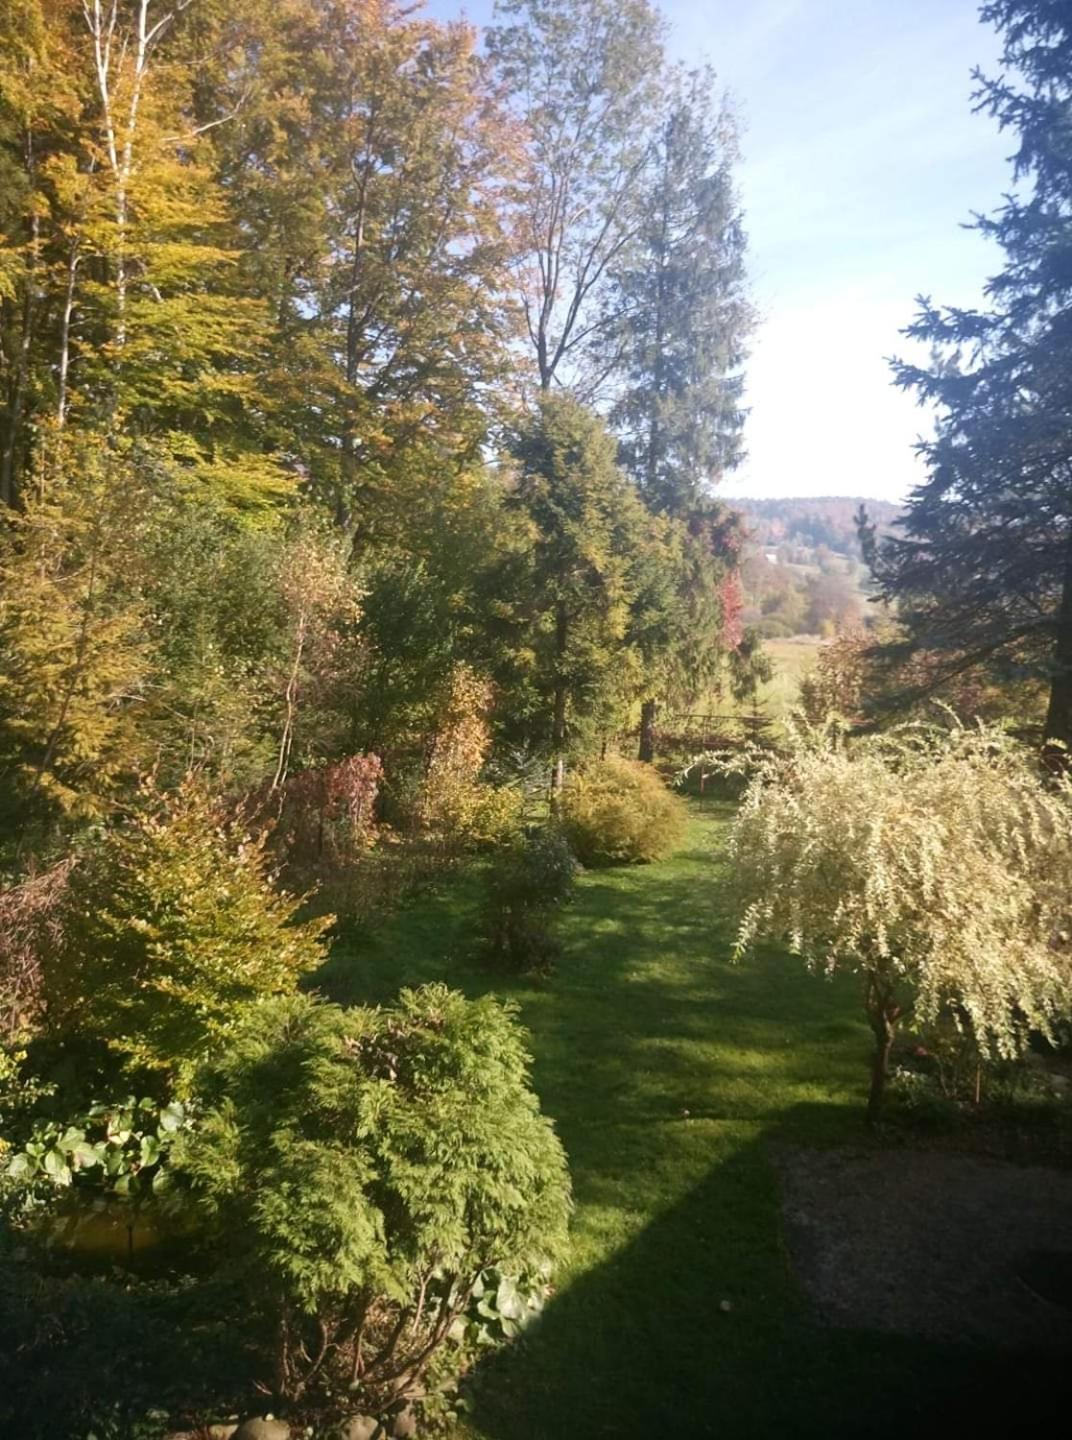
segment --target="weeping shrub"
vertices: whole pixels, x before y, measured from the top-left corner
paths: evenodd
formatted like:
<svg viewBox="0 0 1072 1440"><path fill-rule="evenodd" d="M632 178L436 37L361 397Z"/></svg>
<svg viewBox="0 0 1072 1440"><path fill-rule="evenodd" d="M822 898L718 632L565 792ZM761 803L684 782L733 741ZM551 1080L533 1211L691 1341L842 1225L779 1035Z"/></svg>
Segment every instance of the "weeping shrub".
<svg viewBox="0 0 1072 1440"><path fill-rule="evenodd" d="M263 1383L282 1399L311 1402L345 1386L359 1407L376 1414L419 1392L453 1332L459 1331L481 1275L493 1267L504 1273L533 1273L563 1253L570 1202L567 1169L561 1146L528 1084L529 1060L512 1009L486 997L472 1002L440 985L402 993L393 1009L343 1009L300 995L245 1006L224 1048L202 1066L196 1082L203 1106L199 1125L178 1147L177 1166L218 1239L220 1273L229 1272L263 1326L260 1339L271 1369Z"/></svg>
<svg viewBox="0 0 1072 1440"><path fill-rule="evenodd" d="M890 1056L899 1027L909 1017L918 1030L949 1021L970 1034L982 1058L1010 1060L1023 1053L1034 1032L1053 1041L1072 1010L1072 777L1043 775L1035 756L1000 729L980 723L972 728L909 726L848 741L837 726L816 731L791 726L784 752L762 754L734 822L730 851L739 916L738 953L763 940L786 941L813 971L826 975L845 968L861 976L868 1020L875 1038L868 1117L879 1119Z"/></svg>
<svg viewBox="0 0 1072 1440"><path fill-rule="evenodd" d="M583 865L594 867L651 862L667 856L682 840L687 814L684 802L670 791L652 767L613 756L576 773L566 780L561 799L561 820L570 845Z"/></svg>

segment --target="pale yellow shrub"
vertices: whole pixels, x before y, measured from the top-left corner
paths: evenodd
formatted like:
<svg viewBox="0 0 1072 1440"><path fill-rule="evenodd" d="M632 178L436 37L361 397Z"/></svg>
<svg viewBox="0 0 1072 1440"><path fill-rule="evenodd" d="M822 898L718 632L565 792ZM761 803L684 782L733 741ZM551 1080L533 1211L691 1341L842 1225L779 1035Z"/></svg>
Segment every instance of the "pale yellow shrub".
<svg viewBox="0 0 1072 1440"><path fill-rule="evenodd" d="M493 697L492 683L462 663L454 669L427 765L420 796L419 815L423 828L433 836L454 844L494 845L518 830L524 801L520 791L512 787L494 787L482 782L480 777L492 745L488 717Z"/></svg>
<svg viewBox="0 0 1072 1440"><path fill-rule="evenodd" d="M943 731L918 726L848 742L831 732L797 732L787 756L764 758L746 793L734 824L730 849L740 912L739 951L766 937L785 941L815 970L830 972L846 966L865 975L871 1024L889 1040L895 1022L911 1010L918 1023L930 1023L944 1013L970 1028L984 1054L1011 1057L1020 1052L1032 1030L1051 1036L1056 1019L1072 1011L1072 788L1067 779L1042 776L1031 753L997 729L981 726Z"/></svg>
<svg viewBox="0 0 1072 1440"><path fill-rule="evenodd" d="M612 756L569 776L563 788L561 799L561 820L570 845L583 865L594 866L651 862L667 856L682 840L687 814L685 805L650 766Z"/></svg>

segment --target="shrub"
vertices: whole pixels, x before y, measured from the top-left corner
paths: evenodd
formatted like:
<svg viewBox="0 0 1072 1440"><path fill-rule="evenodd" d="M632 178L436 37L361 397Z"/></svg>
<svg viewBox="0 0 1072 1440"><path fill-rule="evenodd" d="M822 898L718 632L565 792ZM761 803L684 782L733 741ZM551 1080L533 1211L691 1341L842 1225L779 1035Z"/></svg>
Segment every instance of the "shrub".
<svg viewBox="0 0 1072 1440"><path fill-rule="evenodd" d="M1032 754L996 728L941 730L913 726L846 744L836 730L798 733L786 754L763 759L735 820L730 853L741 912L738 951L765 937L786 941L817 972L851 969L863 977L868 1018L875 1037L869 1117L879 1115L891 1048L902 1016L912 1014L916 1027L929 1027L945 1014L970 1031L983 1057L1013 1058L1022 1052L1033 1030L1052 1039L1055 1023L1072 1009L1072 968L1069 961L1072 926L1072 779L1067 775L1044 780Z"/></svg>
<svg viewBox="0 0 1072 1440"><path fill-rule="evenodd" d="M492 744L488 718L493 696L492 684L463 664L455 667L430 746L418 804L419 821L426 832L451 850L469 844L495 844L517 831L524 797L513 787L493 787L480 780Z"/></svg>
<svg viewBox="0 0 1072 1440"><path fill-rule="evenodd" d="M375 754L356 754L334 763L310 767L289 776L276 792L262 791L250 808L253 813L266 817L279 815L272 834L272 846L283 859L287 874L318 882L348 870L365 859L377 836L376 804L383 773L382 761Z"/></svg>
<svg viewBox="0 0 1072 1440"><path fill-rule="evenodd" d="M43 871L31 871L14 884L0 891L0 1036L11 1037L37 1018L41 1000L42 961L45 954L56 949L62 939L62 907L74 860L70 857Z"/></svg>
<svg viewBox="0 0 1072 1440"><path fill-rule="evenodd" d="M45 960L43 990L49 1028L56 1035L76 1036L81 1044L98 1040L132 1067L177 1074L211 1038L227 1030L238 1001L294 990L300 976L320 964L324 956L320 937L330 919L294 923L299 901L273 888L262 846L222 820L209 799L196 787L188 784L166 802L155 797L126 824L109 831L73 873L64 906L62 943Z"/></svg>
<svg viewBox="0 0 1072 1440"><path fill-rule="evenodd" d="M564 1250L570 1191L563 1151L528 1084L528 1059L512 1011L488 997L471 1002L439 985L402 993L393 1010L343 1009L300 995L247 1006L223 1049L203 1064L197 1083L205 1105L199 1126L178 1148L177 1165L218 1236L221 1263L230 1269L253 1313L265 1318L264 1342L275 1351L270 1388L290 1400L345 1382L374 1414L420 1391L426 1372L468 1308L481 1275L493 1267L515 1274L532 1271Z"/></svg>
<svg viewBox="0 0 1072 1440"><path fill-rule="evenodd" d="M651 862L669 854L682 839L687 812L683 801L672 793L658 774L647 765L612 757L569 777L562 791L561 818L571 847L584 865L593 866Z"/></svg>
<svg viewBox="0 0 1072 1440"><path fill-rule="evenodd" d="M518 973L546 968L556 957L558 946L552 928L555 912L571 898L578 866L564 835L558 828L544 827L498 850L488 871L483 923L492 957Z"/></svg>

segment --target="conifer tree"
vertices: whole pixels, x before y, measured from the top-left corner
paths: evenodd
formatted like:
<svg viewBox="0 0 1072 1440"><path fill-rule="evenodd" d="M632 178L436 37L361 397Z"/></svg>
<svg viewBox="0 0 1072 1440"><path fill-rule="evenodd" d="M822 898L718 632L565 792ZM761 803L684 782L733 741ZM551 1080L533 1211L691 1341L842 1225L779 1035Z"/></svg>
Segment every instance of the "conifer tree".
<svg viewBox="0 0 1072 1440"><path fill-rule="evenodd" d="M567 396L545 395L534 415L523 423L514 447L518 471L510 506L523 514L531 526L532 546L527 579L530 653L534 667L533 685L544 706L541 738L549 745L553 759L552 790L561 789L569 740L585 717L599 711L607 689L618 682L616 670L625 655L644 512L615 461L614 442L599 419Z"/></svg>
<svg viewBox="0 0 1072 1440"><path fill-rule="evenodd" d="M695 695L713 681L728 645L721 600L726 576L735 569L740 538L729 512L712 498L711 489L739 459L744 415L741 404L743 351L753 318L744 290L744 234L732 178L737 142L732 114L716 104L714 75L706 68L677 74L660 114L644 183L638 232L612 268L607 324L618 340L619 384L610 419L620 441L620 460L635 481L648 508L680 525L677 621L646 656L649 684L641 710L640 759L652 760L658 699L671 690Z"/></svg>
<svg viewBox="0 0 1072 1440"><path fill-rule="evenodd" d="M714 101L715 76L707 68L678 75L657 126L641 204L643 219L632 242L612 268L611 317L621 344L621 380L610 424L620 438L622 463L635 479L649 507L660 513L685 516L740 459L744 415L741 406L744 348L753 321L744 286L745 236L732 178L737 142L732 114Z"/></svg>
<svg viewBox="0 0 1072 1440"><path fill-rule="evenodd" d="M863 537L884 598L896 599L909 639L885 652L891 663L925 651L931 689L965 669L981 667L999 676L1038 676L1049 685L1046 738L1067 746L1072 740L1072 450L1067 419L1072 401L1072 157L1068 142L1068 115L1072 102L1072 6L1047 0L997 0L980 12L1004 33L1003 74L996 80L977 74L976 106L1017 135L1013 191L996 215L976 220L976 228L1002 246L1005 266L987 285L985 309L940 309L926 301L908 334L929 344L939 357L928 367L897 363L896 381L939 409L935 438L920 445L930 473L911 496L902 535L878 542L863 517Z"/></svg>

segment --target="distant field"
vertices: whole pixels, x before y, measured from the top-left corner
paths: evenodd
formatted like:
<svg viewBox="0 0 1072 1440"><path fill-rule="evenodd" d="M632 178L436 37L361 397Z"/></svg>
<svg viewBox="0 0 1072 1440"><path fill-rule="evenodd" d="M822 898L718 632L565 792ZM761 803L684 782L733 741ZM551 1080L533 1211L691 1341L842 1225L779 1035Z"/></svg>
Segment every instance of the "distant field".
<svg viewBox="0 0 1072 1440"><path fill-rule="evenodd" d="M799 696L799 684L802 677L814 664L820 648L820 642L815 636L796 636L783 639L770 639L763 644L774 665L774 676L759 690L759 700L771 719L779 721L797 703Z"/></svg>
<svg viewBox="0 0 1072 1440"><path fill-rule="evenodd" d="M758 697L760 708L769 720L779 724L788 712L798 703L800 679L814 664L822 643L817 636L802 635L785 638L768 639L763 642L764 651L771 659L774 671L771 680L758 688ZM740 703L727 694L711 696L704 706L698 707L698 713L705 709L707 713L724 716L749 714L752 708L750 702Z"/></svg>

